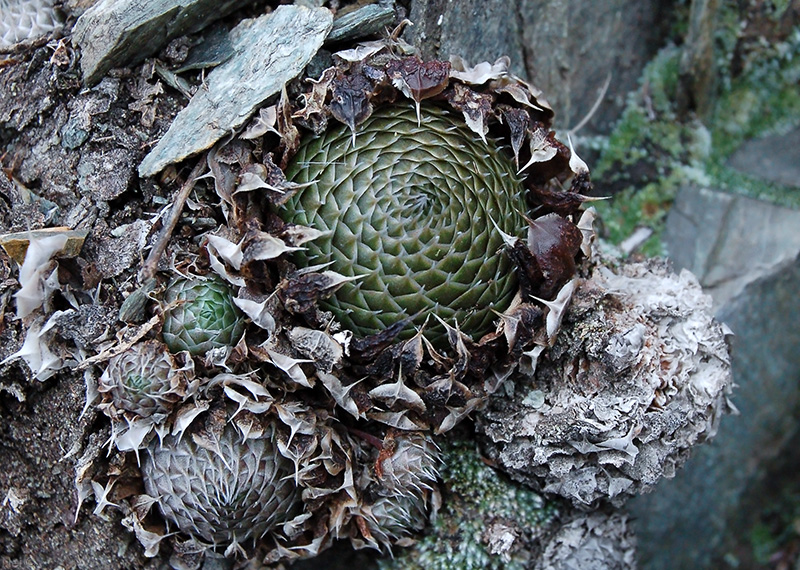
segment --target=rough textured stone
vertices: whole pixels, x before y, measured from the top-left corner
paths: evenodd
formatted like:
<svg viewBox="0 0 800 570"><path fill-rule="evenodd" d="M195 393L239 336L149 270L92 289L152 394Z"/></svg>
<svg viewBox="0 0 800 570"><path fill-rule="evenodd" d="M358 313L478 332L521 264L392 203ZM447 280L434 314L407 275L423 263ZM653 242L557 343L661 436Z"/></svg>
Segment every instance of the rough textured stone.
<svg viewBox="0 0 800 570"><path fill-rule="evenodd" d="M167 165L209 148L218 140L246 121L255 109L269 97L279 92L285 83L299 74L321 46L332 26L332 14L326 9L311 9L298 6L281 6L273 13L240 23L231 33L235 55L208 75L206 87L198 91L187 106L177 115L169 130L139 167L139 174L144 177L154 175Z"/></svg>
<svg viewBox="0 0 800 570"><path fill-rule="evenodd" d="M505 54L511 58L511 70L528 79L545 92L556 113L557 124L562 127L575 127L592 108L607 77L611 74L609 89L595 116L586 129L605 133L621 112L628 92L635 88L644 66L662 43L664 32L659 26L661 11L671 7L671 0L612 0L605 2L583 2L579 0L413 0L409 17L416 25L407 32L426 57L448 58L450 54L463 55L473 64L485 60L492 61Z"/></svg>
<svg viewBox="0 0 800 570"><path fill-rule="evenodd" d="M327 40L329 42L336 42L353 39L367 35L381 32L394 21L395 11L392 5L370 4L361 8L348 13L336 19Z"/></svg>
<svg viewBox="0 0 800 570"><path fill-rule="evenodd" d="M155 53L171 39L184 34L197 31L241 5L237 0L123 0L101 0L83 13L76 23L73 32L73 41L81 50L81 65L84 81L90 84L100 79L105 72L113 67L135 63Z"/></svg>
<svg viewBox="0 0 800 570"><path fill-rule="evenodd" d="M730 411L731 378L728 352L723 328L711 318L710 300L690 273L672 274L663 262L623 264L613 272L603 264L577 286L554 346L540 356L531 356L533 372L515 377L513 395L499 391L477 417L477 428L483 436L482 449L490 459L513 478L547 493L558 494L582 509L607 500L620 506L628 497L648 490L662 477L673 477L688 457L690 449L713 437L724 414Z"/></svg>
<svg viewBox="0 0 800 570"><path fill-rule="evenodd" d="M107 201L118 197L128 188L133 177L133 163L137 153L121 148L92 151L83 154L77 166L78 180L78 186L82 193L90 196L97 201Z"/></svg>

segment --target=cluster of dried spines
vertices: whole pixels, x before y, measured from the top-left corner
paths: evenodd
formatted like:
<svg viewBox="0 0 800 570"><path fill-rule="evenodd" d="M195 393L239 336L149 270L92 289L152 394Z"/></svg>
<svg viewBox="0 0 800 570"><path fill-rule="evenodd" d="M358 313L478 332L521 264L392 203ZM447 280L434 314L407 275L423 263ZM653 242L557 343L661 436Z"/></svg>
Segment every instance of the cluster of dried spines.
<svg viewBox="0 0 800 570"><path fill-rule="evenodd" d="M240 339L245 327L245 322L241 313L234 303L230 287L217 277L176 279L167 288L163 300L165 307L162 335L166 344L172 352L188 351L192 356L200 356L212 349L235 346Z"/></svg>

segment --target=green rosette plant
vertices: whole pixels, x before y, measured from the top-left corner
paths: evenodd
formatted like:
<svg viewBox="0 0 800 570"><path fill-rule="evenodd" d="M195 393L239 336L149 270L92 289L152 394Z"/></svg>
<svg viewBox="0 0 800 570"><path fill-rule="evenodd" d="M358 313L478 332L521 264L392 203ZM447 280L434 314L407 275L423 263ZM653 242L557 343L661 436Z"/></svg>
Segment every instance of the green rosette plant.
<svg viewBox="0 0 800 570"><path fill-rule="evenodd" d="M187 386L184 370L177 367L173 357L162 343L155 341L148 341L136 345L111 359L108 366L99 380L98 391L106 396L106 401L101 405L111 417L117 417L121 414L131 414L139 418L151 419L155 424L162 420L185 395Z"/></svg>
<svg viewBox="0 0 800 570"><path fill-rule="evenodd" d="M326 264L335 272L359 279L345 283L334 296L321 303L347 328L362 336L378 333L408 316L419 327L433 314L477 338L489 330L497 314L508 307L518 287L511 261L502 250L503 238L497 228L510 235L519 235L525 223L521 213L526 211L521 183L510 157L496 149L491 138L485 143L466 127L462 118L431 105L423 106L419 125L413 106L380 108L360 126L354 141L346 125L331 128L318 138L308 137L287 169L288 179L308 186L292 198L281 211L288 222L324 230L325 234L306 245L306 250L294 255L299 267Z"/></svg>
<svg viewBox="0 0 800 570"><path fill-rule="evenodd" d="M204 279L177 279L168 286L164 296L165 311L164 315L163 334L164 341L172 352L188 351L193 356L203 355L211 349L235 345L241 338L245 324L242 314L234 304L231 291L228 285L218 278L211 277Z"/></svg>

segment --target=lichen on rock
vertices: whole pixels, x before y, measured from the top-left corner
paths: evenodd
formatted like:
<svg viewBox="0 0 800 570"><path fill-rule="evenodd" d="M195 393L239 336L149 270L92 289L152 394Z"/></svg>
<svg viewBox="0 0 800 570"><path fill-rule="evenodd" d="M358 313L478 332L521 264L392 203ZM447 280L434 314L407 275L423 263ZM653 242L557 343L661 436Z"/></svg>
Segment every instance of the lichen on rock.
<svg viewBox="0 0 800 570"><path fill-rule="evenodd" d="M723 415L734 410L729 398L732 388L725 326L712 319L711 300L688 271L673 274L666 263L655 261L596 266L591 278L578 285L562 331L553 348L539 358L535 373L516 381L513 394L498 394L477 418L485 452L516 479L547 493L556 493L585 508L607 499L618 505L631 495L649 490L661 477L671 477L686 460L692 447L713 437Z"/></svg>

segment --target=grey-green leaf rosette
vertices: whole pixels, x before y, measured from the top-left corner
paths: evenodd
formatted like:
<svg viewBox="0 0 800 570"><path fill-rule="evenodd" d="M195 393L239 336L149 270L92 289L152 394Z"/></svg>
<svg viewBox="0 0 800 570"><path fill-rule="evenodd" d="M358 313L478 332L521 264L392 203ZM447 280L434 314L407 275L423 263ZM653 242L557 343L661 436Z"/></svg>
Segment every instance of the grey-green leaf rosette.
<svg viewBox="0 0 800 570"><path fill-rule="evenodd" d="M347 126L332 128L318 138L307 138L286 172L290 179L309 186L295 196L281 212L290 222L326 231L325 235L307 244L306 251L295 254L299 267L326 264L335 272L360 279L345 283L335 295L322 305L333 312L342 325L361 336L375 334L409 316L419 327L432 313L476 337L488 331L498 311L506 310L517 289L511 261L500 250L504 243L494 224L509 235L517 235L524 226L522 188L511 158L476 138L461 118L432 106L424 106L420 125L412 106L380 108L360 126L354 144Z"/></svg>

